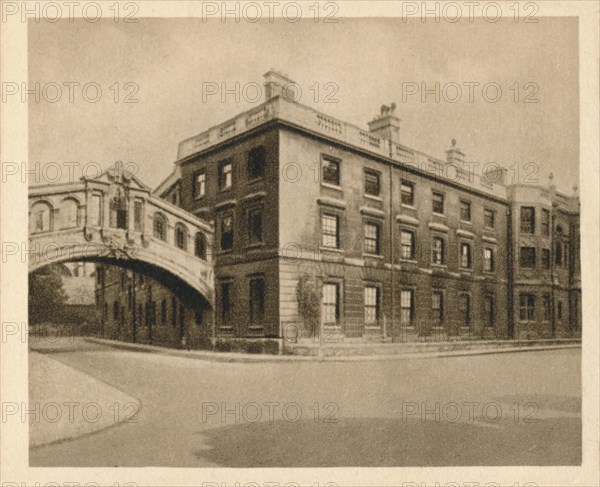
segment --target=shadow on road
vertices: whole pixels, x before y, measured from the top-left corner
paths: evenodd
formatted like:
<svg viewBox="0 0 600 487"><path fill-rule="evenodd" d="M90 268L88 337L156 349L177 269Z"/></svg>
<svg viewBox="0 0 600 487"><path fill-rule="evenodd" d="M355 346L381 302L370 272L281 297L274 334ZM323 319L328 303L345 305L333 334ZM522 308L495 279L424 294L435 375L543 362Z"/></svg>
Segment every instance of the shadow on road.
<svg viewBox="0 0 600 487"><path fill-rule="evenodd" d="M238 424L199 432L208 448L194 452L196 458L234 468L267 467L320 467L433 466L581 465L581 420L573 418L542 419L535 423L517 423L512 419L504 419L494 424L479 421L471 423L453 423L432 421L368 418L344 418L335 423L317 423L307 420L294 423L283 421Z"/></svg>

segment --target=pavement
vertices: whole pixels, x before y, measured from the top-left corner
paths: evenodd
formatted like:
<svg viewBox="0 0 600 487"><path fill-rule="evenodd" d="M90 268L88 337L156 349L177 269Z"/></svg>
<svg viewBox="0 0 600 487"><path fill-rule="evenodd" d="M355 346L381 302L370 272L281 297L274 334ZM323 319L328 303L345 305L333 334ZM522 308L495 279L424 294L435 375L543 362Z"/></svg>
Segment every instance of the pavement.
<svg viewBox="0 0 600 487"><path fill-rule="evenodd" d="M73 467L155 466L166 467L274 467L576 465L581 464L581 349L570 349L464 356L343 362L314 360L246 363L224 362L126 350L78 340L47 357L139 400L140 405L133 421L70 440L30 449L30 466ZM56 375L56 381L69 384L69 376Z"/></svg>
<svg viewBox="0 0 600 487"><path fill-rule="evenodd" d="M203 350L184 350L165 347L119 341L92 337L86 337L85 341L91 344L108 346L124 350L161 354L171 356L222 362L260 363L279 362L328 361L343 362L418 359L427 358L469 356L488 354L525 352L581 348L580 340L539 340L530 344L526 342L492 342L478 341L428 343L417 343L377 344L371 347L374 351L365 350L370 344L365 344L358 354L355 349L356 345L345 346L344 344L324 347L324 355L320 356L310 355L278 355L207 351ZM53 346L60 351L60 345Z"/></svg>
<svg viewBox="0 0 600 487"><path fill-rule="evenodd" d="M29 355L29 410L35 413L28 414L30 437L30 447L36 447L88 435L116 425L128 419L127 409L130 414L140 409L140 401L93 377L78 371L45 355L31 351Z"/></svg>

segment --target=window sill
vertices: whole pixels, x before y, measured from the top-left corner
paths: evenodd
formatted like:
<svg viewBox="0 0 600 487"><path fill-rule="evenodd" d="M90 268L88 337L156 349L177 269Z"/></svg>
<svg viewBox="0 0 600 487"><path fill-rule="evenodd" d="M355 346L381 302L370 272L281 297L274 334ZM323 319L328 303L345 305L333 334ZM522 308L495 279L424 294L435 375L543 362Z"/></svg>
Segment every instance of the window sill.
<svg viewBox="0 0 600 487"><path fill-rule="evenodd" d="M342 187L340 185L330 184L332 183L321 182L321 186L327 188L335 190L342 191Z"/></svg>
<svg viewBox="0 0 600 487"><path fill-rule="evenodd" d="M365 193L363 196L368 199L370 199L374 201L381 202L384 200L379 196L368 194Z"/></svg>
<svg viewBox="0 0 600 487"><path fill-rule="evenodd" d="M459 272L473 273L474 272L473 268L468 268L460 267L459 270Z"/></svg>
<svg viewBox="0 0 600 487"><path fill-rule="evenodd" d="M229 249L227 250L221 250L217 251L217 255L225 255L233 253L233 249Z"/></svg>
<svg viewBox="0 0 600 487"><path fill-rule="evenodd" d="M432 211L432 215L439 218L443 218L446 219L446 215L442 213L438 213L434 211Z"/></svg>
<svg viewBox="0 0 600 487"><path fill-rule="evenodd" d="M364 328L366 330L380 330L382 329L381 325L365 325Z"/></svg>
<svg viewBox="0 0 600 487"><path fill-rule="evenodd" d="M363 258L368 258L384 260L384 256L379 254L365 253L362 254Z"/></svg>
<svg viewBox="0 0 600 487"><path fill-rule="evenodd" d="M441 270L445 270L447 269L447 265L446 264L432 263L431 262L431 267L434 268L440 269Z"/></svg>
<svg viewBox="0 0 600 487"><path fill-rule="evenodd" d="M265 176L260 176L262 177L257 177L252 179L248 179L247 182L248 185L253 185L257 183L261 182L265 180Z"/></svg>
<svg viewBox="0 0 600 487"><path fill-rule="evenodd" d="M473 223L472 221L464 220L460 220L460 223L462 224L471 225L471 227Z"/></svg>
<svg viewBox="0 0 600 487"><path fill-rule="evenodd" d="M401 203L401 207L404 208L414 210L416 210L416 207L414 205L402 204Z"/></svg>
<svg viewBox="0 0 600 487"><path fill-rule="evenodd" d="M257 243L253 243L246 245L245 249L250 250L264 247L265 246L265 242L255 242Z"/></svg>
<svg viewBox="0 0 600 487"><path fill-rule="evenodd" d="M336 253L340 254L344 254L345 252L344 250L337 248L336 248L321 246L320 249L322 251Z"/></svg>
<svg viewBox="0 0 600 487"><path fill-rule="evenodd" d="M261 331L265 328L264 327L263 325L253 325L248 327L248 330L257 331Z"/></svg>
<svg viewBox="0 0 600 487"><path fill-rule="evenodd" d="M403 263L418 264L418 261L414 259L399 258L399 262Z"/></svg>

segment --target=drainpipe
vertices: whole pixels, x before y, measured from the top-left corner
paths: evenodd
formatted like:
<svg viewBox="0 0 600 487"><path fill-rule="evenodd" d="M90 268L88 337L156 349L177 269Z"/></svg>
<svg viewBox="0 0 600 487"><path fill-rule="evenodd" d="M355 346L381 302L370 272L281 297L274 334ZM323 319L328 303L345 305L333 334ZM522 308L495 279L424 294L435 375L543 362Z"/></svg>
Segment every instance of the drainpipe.
<svg viewBox="0 0 600 487"><path fill-rule="evenodd" d="M392 160L393 154L392 149L393 147L391 138L389 141L389 156L390 160L389 165L389 215L390 221L389 228L390 250L390 261L391 265L390 270L390 277L391 281L390 286L391 297L390 295L391 313L391 332L392 342L395 342L395 333L396 329L395 322L395 296L394 273L394 249L395 245L394 238L394 226L393 203L393 167Z"/></svg>

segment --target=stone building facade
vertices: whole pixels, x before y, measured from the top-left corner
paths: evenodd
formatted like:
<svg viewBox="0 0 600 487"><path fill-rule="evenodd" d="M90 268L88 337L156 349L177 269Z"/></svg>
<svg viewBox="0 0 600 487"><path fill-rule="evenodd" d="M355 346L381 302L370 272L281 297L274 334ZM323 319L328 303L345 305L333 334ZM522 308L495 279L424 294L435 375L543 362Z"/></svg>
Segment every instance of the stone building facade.
<svg viewBox="0 0 600 487"><path fill-rule="evenodd" d="M298 311L297 286L302 276L315 284L320 302L318 334L342 339L395 340L464 338L495 338L573 336L581 332L581 295L579 249L579 198L558 193L552 182L545 186L508 184L506 171L496 165L485 168L470 166L453 140L443 161L400 144L400 121L393 106L383 106L366 131L293 101L294 82L272 70L265 75L266 100L262 105L180 143L173 172L153 193L215 225L213 256L215 295L212 320L203 333L217 339L265 339L306 333L306 324ZM104 284L99 306L122 306L120 295ZM166 305L166 316L178 293L155 284L158 300ZM193 324L193 313L176 315ZM103 276L121 272L105 267Z"/></svg>

